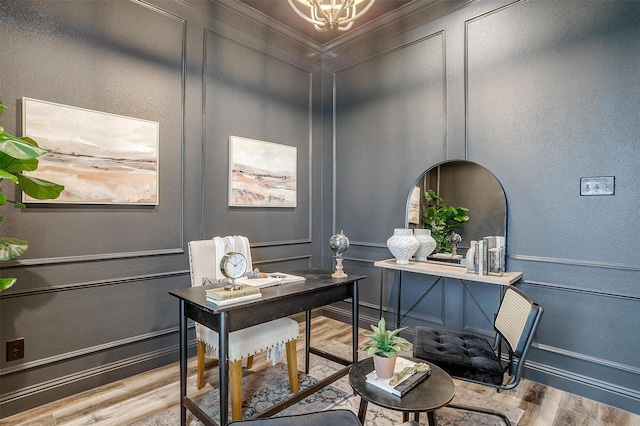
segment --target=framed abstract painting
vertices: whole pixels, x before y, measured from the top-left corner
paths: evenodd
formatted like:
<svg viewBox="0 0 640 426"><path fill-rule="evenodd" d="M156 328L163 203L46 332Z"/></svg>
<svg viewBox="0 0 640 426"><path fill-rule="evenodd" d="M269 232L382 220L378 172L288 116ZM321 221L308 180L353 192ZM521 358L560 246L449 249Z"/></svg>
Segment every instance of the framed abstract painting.
<svg viewBox="0 0 640 426"><path fill-rule="evenodd" d="M23 97L23 134L37 141L48 153L39 159L38 171L28 172L29 176L50 180L64 185L65 189L57 199L40 201L23 194L23 201L31 203L44 202L49 203L158 205L158 169L159 123Z"/></svg>
<svg viewBox="0 0 640 426"><path fill-rule="evenodd" d="M234 207L297 207L297 147L234 136L229 136L229 178L228 205Z"/></svg>

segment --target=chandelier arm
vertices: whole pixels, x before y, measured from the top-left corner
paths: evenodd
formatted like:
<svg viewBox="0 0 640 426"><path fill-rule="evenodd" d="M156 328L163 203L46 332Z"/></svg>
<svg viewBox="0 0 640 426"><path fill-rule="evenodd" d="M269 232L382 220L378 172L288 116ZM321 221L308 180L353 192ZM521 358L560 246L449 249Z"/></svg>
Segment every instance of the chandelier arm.
<svg viewBox="0 0 640 426"><path fill-rule="evenodd" d="M314 20L305 15L299 10L298 9L293 2L293 0L288 0L289 3L295 12L302 18L306 21L310 23L315 25L319 25L323 24L323 22Z"/></svg>
<svg viewBox="0 0 640 426"><path fill-rule="evenodd" d="M374 4L375 0L371 0L364 9L350 18L343 20L341 20L341 23L350 23L361 16L367 11L368 11L373 4Z"/></svg>
<svg viewBox="0 0 640 426"><path fill-rule="evenodd" d="M368 4L359 12L357 12L357 6L354 0L341 0L340 7L336 13L333 8L328 12L322 8L321 0L306 0L304 5L301 0L288 0L290 5L297 15L313 25L316 30L321 31L327 31L329 25L334 29L345 31L351 28L354 20L361 16L371 8L376 0L369 0ZM305 15L293 1L297 1L305 6L310 8L310 16ZM345 10L347 11L344 20L339 17ZM335 6L337 0L332 0L332 6Z"/></svg>
<svg viewBox="0 0 640 426"><path fill-rule="evenodd" d="M313 4L313 10L320 11L325 21L330 21L330 18L328 14L322 9L321 5L318 0L311 0Z"/></svg>

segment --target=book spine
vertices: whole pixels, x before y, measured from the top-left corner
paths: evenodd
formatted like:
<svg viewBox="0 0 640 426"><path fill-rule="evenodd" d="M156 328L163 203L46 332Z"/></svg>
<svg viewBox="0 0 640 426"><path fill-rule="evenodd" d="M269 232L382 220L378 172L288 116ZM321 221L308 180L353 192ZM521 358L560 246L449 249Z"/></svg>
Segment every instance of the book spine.
<svg viewBox="0 0 640 426"><path fill-rule="evenodd" d="M477 260L478 258L476 269L477 267L477 273L480 275L486 275L485 268L485 250L484 245L485 245L483 240L479 240L478 242L477 255Z"/></svg>
<svg viewBox="0 0 640 426"><path fill-rule="evenodd" d="M421 373L416 373L395 387L394 390L396 395L403 396L407 393L414 388L429 376L430 376L430 372L419 372Z"/></svg>

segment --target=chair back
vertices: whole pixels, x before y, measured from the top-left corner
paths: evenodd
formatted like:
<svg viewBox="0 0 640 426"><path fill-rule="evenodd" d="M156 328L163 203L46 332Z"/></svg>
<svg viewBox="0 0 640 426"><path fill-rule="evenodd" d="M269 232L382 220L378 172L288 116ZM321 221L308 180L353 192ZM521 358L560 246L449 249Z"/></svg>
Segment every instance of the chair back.
<svg viewBox="0 0 640 426"><path fill-rule="evenodd" d="M219 269L220 262L225 254L230 251L236 251L241 253L247 258L247 270L252 271L252 262L249 241L246 236L229 236L225 237L214 237L214 239L190 241L188 244L191 278L191 286L201 286L206 278L211 281L225 278Z"/></svg>
<svg viewBox="0 0 640 426"><path fill-rule="evenodd" d="M510 350L509 353L510 361L514 357L518 358L517 365L514 371L509 371L512 376L512 380L505 388L509 389L515 386L519 382L526 358L543 312L543 308L532 301L528 296L518 289L510 286L506 291L495 319L494 326L499 335L507 344ZM510 370L513 368L512 362Z"/></svg>

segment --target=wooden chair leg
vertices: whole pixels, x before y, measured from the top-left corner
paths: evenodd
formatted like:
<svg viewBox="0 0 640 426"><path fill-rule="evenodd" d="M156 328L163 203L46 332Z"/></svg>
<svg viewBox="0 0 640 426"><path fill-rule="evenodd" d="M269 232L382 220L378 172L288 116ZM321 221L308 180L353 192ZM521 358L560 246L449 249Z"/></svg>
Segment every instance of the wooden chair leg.
<svg viewBox="0 0 640 426"><path fill-rule="evenodd" d="M253 364L253 358L254 360L253 356L249 356L247 359L247 369L251 369Z"/></svg>
<svg viewBox="0 0 640 426"><path fill-rule="evenodd" d="M198 340L197 343L197 388L200 389L204 387L204 380L205 358L205 345L203 341Z"/></svg>
<svg viewBox="0 0 640 426"><path fill-rule="evenodd" d="M229 371L230 379L229 388L232 411L232 420L235 421L241 420L242 416L242 360L229 362Z"/></svg>
<svg viewBox="0 0 640 426"><path fill-rule="evenodd" d="M296 340L292 340L286 343L286 357L288 369L288 373L290 385L290 389L292 393L298 392L299 388L298 376L297 365L297 361Z"/></svg>

